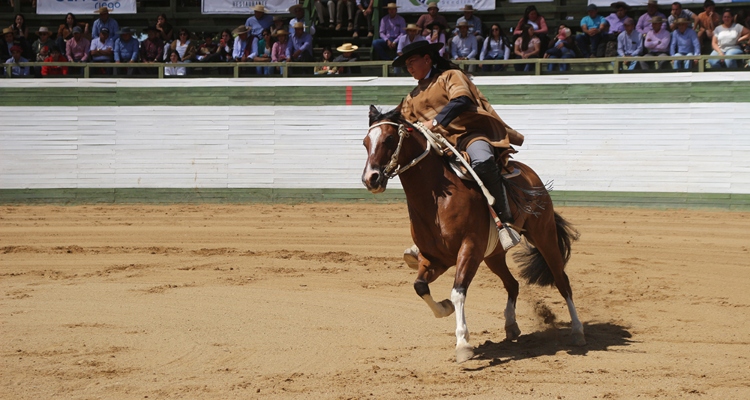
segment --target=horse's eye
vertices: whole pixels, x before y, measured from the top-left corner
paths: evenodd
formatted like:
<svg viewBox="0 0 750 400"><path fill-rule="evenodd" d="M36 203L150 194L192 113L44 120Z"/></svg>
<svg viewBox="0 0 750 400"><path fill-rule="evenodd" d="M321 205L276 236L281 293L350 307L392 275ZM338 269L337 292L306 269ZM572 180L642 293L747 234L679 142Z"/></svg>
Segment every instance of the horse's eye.
<svg viewBox="0 0 750 400"><path fill-rule="evenodd" d="M392 147L396 145L396 137L394 136L387 136L384 142L386 146Z"/></svg>

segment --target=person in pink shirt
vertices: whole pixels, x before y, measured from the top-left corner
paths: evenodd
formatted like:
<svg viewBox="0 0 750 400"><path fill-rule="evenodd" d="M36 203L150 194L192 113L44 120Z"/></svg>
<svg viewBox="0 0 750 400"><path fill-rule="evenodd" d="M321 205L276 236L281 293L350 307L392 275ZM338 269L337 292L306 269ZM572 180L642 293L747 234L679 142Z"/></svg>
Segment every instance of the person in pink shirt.
<svg viewBox="0 0 750 400"><path fill-rule="evenodd" d="M271 51L271 58L272 62L286 62L287 60L286 53L289 35L287 31L283 29L279 29L273 34L277 37L277 41L273 45ZM279 67L280 73L283 73L283 67Z"/></svg>
<svg viewBox="0 0 750 400"><path fill-rule="evenodd" d="M77 26L73 28L73 37L66 44L66 54L69 62L87 62L89 58L90 45L90 41L83 36L81 28Z"/></svg>
<svg viewBox="0 0 750 400"><path fill-rule="evenodd" d="M659 16L656 16L651 19L652 29L646 33L644 41L644 46L646 50L646 56L669 56L669 52L671 39L671 33L663 27L664 22L663 18ZM649 62L641 61L640 64L642 69L646 70L649 69L653 62ZM667 62L668 61L660 61L656 63L657 69L662 69Z"/></svg>

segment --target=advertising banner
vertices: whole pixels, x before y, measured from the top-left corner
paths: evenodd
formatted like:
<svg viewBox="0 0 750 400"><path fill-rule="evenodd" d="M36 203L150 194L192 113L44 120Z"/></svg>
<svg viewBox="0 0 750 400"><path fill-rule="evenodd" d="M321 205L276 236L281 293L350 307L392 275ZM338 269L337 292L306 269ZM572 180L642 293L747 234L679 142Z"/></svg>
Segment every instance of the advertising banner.
<svg viewBox="0 0 750 400"><path fill-rule="evenodd" d="M269 14L287 14L290 7L298 3L298 0L202 0L202 6L201 10L202 14L238 14L247 15L252 14L251 8L257 5L262 5L269 10Z"/></svg>
<svg viewBox="0 0 750 400"><path fill-rule="evenodd" d="M105 6L112 10L111 14L136 14L136 0L118 0L106 1L84 0L37 0L36 13L43 15L64 15L71 12L79 18L89 15L94 15L98 9Z"/></svg>
<svg viewBox="0 0 750 400"><path fill-rule="evenodd" d="M600 7L609 7L613 3L620 0L589 0L588 4L594 4ZM690 4L689 8L693 9L695 5L699 4L702 6L705 0L679 0L683 7ZM659 7L668 17L672 1L663 0L659 2ZM625 3L631 6L639 6L646 7L648 0L621 0ZM724 3L732 3L732 0L714 0L715 4ZM583 10L584 14L585 10Z"/></svg>
<svg viewBox="0 0 750 400"><path fill-rule="evenodd" d="M466 5L472 5L476 11L495 10L495 0L478 0L474 1L468 0L440 0L436 2L441 12L458 12ZM427 13L427 4L435 0L398 0L395 2L399 5L398 13L417 13L422 14ZM381 0L380 3L383 7L389 2L394 2L394 0Z"/></svg>

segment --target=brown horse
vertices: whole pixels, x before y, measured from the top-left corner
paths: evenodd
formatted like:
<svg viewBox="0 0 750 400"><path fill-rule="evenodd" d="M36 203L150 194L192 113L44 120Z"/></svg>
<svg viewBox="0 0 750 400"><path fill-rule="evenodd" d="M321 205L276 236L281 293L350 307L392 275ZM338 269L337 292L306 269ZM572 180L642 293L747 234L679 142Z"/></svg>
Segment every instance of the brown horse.
<svg viewBox="0 0 750 400"><path fill-rule="evenodd" d="M466 292L482 261L501 279L508 293L507 305L504 313L507 340L517 339L521 334L515 319L515 309L519 288L518 282L509 271L502 246L496 246L498 237L491 235L496 228L484 196L475 182L463 180L454 173L446 160L430 147L425 136L401 116L400 107L384 114L372 105L370 111L370 127L364 141L368 156L362 177L363 184L373 193L382 193L389 179L398 174L406 196L413 240L419 249L417 278L414 284L415 291L428 305L438 319L456 312L456 362L463 362L473 357L464 311ZM564 268L570 256L571 241L577 239L577 234L563 218L553 210L551 199L541 180L533 170L520 162L510 161L505 171L517 169L521 173L504 179L507 188L515 223L528 243L524 251L516 255L516 261L522 266L521 276L531 284L556 286L566 302L571 316L573 342L577 345L585 345L583 326L578 317L572 298L572 291ZM436 279L454 264L456 269L450 300L435 302L431 296L428 284Z"/></svg>

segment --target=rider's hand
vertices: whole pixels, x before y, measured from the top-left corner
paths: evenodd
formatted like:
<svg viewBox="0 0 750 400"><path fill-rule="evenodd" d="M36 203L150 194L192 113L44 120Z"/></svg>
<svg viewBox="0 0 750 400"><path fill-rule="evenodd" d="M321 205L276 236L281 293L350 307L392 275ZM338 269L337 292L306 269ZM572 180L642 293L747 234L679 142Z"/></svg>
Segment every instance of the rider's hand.
<svg viewBox="0 0 750 400"><path fill-rule="evenodd" d="M427 121L423 122L423 124L427 129L432 130L434 127L432 120Z"/></svg>

